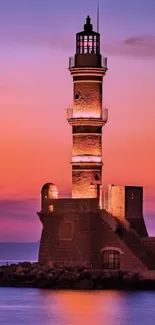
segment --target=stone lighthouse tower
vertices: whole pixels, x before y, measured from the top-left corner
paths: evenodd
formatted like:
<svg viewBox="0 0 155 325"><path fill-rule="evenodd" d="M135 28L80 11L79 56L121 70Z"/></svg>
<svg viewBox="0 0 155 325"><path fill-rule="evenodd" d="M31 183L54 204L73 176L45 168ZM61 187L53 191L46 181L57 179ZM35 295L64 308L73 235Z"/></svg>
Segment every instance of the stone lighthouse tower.
<svg viewBox="0 0 155 325"><path fill-rule="evenodd" d="M71 109L68 109L67 116L68 121L72 128L72 135L73 139L72 144L72 198L92 198L101 197L102 189L102 127L107 123L107 110L102 108L102 82L107 70L107 59L100 54L100 33L93 31L90 17L88 16L82 32L76 34L76 54L69 59L69 70L73 78L73 105Z"/></svg>
<svg viewBox="0 0 155 325"><path fill-rule="evenodd" d="M68 121L72 128L72 198L58 198L58 187L52 182L47 182L42 186L41 193L41 209L38 215L42 224L42 230L39 253L39 263L48 265L52 274L52 278L47 278L49 285L56 286L60 284L67 285L66 279L69 283L72 276L67 273L65 267L70 265L74 268L73 278L76 271L75 289L83 278L85 271L77 277L77 266L84 266L87 270L90 266L96 269L110 270L134 271L138 272L142 269L142 276L148 269L150 274L150 270L155 270L155 238L148 238L147 230L145 224L143 216L143 189L139 186L124 186L110 185L104 198L107 197L107 206L105 203L103 209L102 204L102 130L107 121L107 110L103 109L102 100L102 82L107 70L107 59L102 57L100 53L100 34L93 31L93 27L89 15L84 26L84 30L76 35L76 54L69 62L69 70L73 78L73 104L71 109L68 109ZM54 265L62 269L59 279L57 277L57 272L53 271ZM94 285L98 282L90 280ZM70 285L74 287L72 279Z"/></svg>

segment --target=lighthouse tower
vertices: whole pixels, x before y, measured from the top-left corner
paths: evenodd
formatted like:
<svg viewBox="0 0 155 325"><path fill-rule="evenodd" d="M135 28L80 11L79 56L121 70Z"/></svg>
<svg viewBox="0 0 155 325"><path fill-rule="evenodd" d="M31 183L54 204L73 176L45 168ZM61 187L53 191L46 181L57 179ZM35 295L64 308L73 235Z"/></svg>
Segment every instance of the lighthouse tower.
<svg viewBox="0 0 155 325"><path fill-rule="evenodd" d="M107 109L102 109L102 82L107 70L107 59L100 54L100 33L93 31L93 27L89 16L87 16L83 31L76 34L76 54L72 57L69 58L69 70L73 78L73 107L67 111L67 118L69 123L72 127L72 135L73 139L72 144L72 198L101 198L102 194L102 127L107 123Z"/></svg>

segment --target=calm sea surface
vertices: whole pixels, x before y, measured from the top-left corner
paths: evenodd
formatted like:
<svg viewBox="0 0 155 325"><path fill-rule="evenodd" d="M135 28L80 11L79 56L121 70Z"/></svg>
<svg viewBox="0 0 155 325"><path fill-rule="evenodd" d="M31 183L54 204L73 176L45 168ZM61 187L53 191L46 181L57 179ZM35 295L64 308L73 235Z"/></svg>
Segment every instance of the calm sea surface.
<svg viewBox="0 0 155 325"><path fill-rule="evenodd" d="M136 292L102 291L53 291L25 288L0 288L0 324L5 325L77 325L155 325L155 292Z"/></svg>

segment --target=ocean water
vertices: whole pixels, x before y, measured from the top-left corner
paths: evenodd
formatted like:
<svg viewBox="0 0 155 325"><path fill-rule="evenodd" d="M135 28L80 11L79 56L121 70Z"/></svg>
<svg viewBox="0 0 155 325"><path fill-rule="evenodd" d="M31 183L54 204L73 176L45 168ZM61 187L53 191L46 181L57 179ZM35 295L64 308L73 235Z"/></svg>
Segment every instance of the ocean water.
<svg viewBox="0 0 155 325"><path fill-rule="evenodd" d="M60 291L44 290L25 288L0 288L0 324L7 325L79 325L155 325L155 292L132 292L110 291Z"/></svg>

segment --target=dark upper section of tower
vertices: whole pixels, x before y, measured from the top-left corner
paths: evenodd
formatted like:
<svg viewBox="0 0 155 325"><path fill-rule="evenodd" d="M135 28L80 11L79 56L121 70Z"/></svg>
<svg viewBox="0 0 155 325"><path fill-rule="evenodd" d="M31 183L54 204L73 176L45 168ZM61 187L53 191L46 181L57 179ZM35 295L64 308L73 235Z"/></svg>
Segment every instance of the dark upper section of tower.
<svg viewBox="0 0 155 325"><path fill-rule="evenodd" d="M89 16L87 16L86 21L84 25L84 29L83 31L76 34L76 53L74 57L70 57L69 62L69 68L84 68L88 67L97 68L104 68L105 72L107 69L107 59L103 57L100 53L100 34L97 32L93 31L93 25L91 24L91 20Z"/></svg>
<svg viewBox="0 0 155 325"><path fill-rule="evenodd" d="M91 24L91 20L89 16L88 15L86 19L86 23L84 26L84 30L81 32L76 34L76 54L100 54L100 34L96 32L93 31L93 25Z"/></svg>

